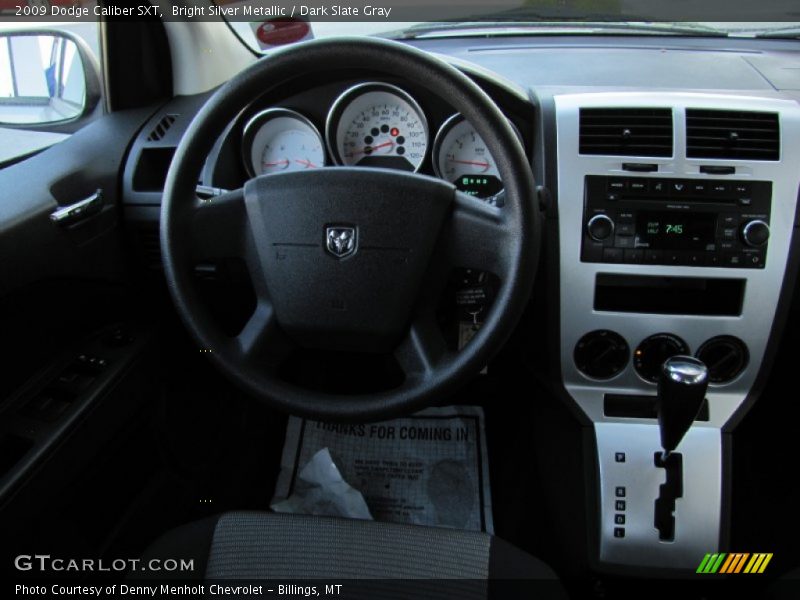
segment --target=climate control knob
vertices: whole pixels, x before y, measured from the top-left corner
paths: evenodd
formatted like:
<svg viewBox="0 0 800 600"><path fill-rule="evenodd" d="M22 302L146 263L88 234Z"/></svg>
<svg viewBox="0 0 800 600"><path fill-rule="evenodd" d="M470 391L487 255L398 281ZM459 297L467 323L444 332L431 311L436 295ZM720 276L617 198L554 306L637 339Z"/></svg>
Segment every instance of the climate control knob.
<svg viewBox="0 0 800 600"><path fill-rule="evenodd" d="M587 224L587 232L592 239L599 242L606 240L614 233L614 223L612 219L606 215L600 214L592 217Z"/></svg>
<svg viewBox="0 0 800 600"><path fill-rule="evenodd" d="M651 336L642 341L634 353L633 362L636 372L645 380L653 383L657 382L661 372L661 368L665 361L672 356L689 354L689 349L687 345L682 339L675 335L667 333L661 333Z"/></svg>
<svg viewBox="0 0 800 600"><path fill-rule="evenodd" d="M696 356L708 366L710 383L721 384L730 382L740 375L748 364L749 354L747 347L744 342L735 337L726 335L712 338L701 345L697 352Z"/></svg>
<svg viewBox="0 0 800 600"><path fill-rule="evenodd" d="M579 340L574 350L574 360L578 369L587 376L596 379L610 379L623 371L628 363L630 355L628 344L619 334L609 330L596 330L585 335Z"/></svg>
<svg viewBox="0 0 800 600"><path fill-rule="evenodd" d="M760 247L766 244L770 235L770 229L768 224L761 220L752 220L745 224L742 230L742 236L743 240L748 246L755 247Z"/></svg>

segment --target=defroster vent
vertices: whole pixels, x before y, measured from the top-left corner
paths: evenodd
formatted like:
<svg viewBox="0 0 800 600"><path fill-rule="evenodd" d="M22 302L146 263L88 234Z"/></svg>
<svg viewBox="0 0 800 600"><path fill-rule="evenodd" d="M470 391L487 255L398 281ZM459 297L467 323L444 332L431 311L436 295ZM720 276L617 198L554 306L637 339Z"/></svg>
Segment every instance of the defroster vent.
<svg viewBox="0 0 800 600"><path fill-rule="evenodd" d="M175 114L167 114L161 119L148 136L147 141L152 142L159 141L164 138L170 128L179 116Z"/></svg>

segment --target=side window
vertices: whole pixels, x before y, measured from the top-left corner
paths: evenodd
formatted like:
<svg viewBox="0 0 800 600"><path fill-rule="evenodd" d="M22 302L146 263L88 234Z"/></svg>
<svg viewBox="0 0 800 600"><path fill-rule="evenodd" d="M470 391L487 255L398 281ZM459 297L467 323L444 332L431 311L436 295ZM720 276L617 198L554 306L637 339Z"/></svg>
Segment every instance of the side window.
<svg viewBox="0 0 800 600"><path fill-rule="evenodd" d="M102 113L100 68L97 57L98 41L98 22L65 23L18 22L6 20L0 23L0 167L19 160L62 140L96 118ZM0 13L7 13L0 3Z"/></svg>

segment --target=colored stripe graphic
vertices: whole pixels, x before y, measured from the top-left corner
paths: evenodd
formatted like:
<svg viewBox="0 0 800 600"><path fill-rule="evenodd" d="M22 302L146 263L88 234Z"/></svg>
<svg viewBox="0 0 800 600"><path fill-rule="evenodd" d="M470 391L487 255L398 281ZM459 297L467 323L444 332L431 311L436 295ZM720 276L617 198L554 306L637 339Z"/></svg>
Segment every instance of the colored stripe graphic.
<svg viewBox="0 0 800 600"><path fill-rule="evenodd" d="M744 573L763 573L767 565L770 561L773 555L772 553L757 553L752 555L751 559L744 571Z"/></svg>
<svg viewBox="0 0 800 600"><path fill-rule="evenodd" d="M706 572L706 568L709 562L712 555L707 553L704 557L697 569L695 573L704 573Z"/></svg>
<svg viewBox="0 0 800 600"><path fill-rule="evenodd" d="M734 553L730 553L719 571L721 573L728 573L732 566L738 559L739 554Z"/></svg>
<svg viewBox="0 0 800 600"><path fill-rule="evenodd" d="M720 574L728 574L739 573L743 567L746 560L749 556L749 553L731 553L728 559L719 571Z"/></svg>
<svg viewBox="0 0 800 600"><path fill-rule="evenodd" d="M761 563L763 559L763 555L757 554L753 554L750 560L744 570L744 573L749 573L756 572Z"/></svg>
<svg viewBox="0 0 800 600"><path fill-rule="evenodd" d="M696 572L699 573L716 573L726 556L725 552L716 554L706 554Z"/></svg>
<svg viewBox="0 0 800 600"><path fill-rule="evenodd" d="M763 573L766 567L773 557L773 553L718 553L712 554L710 553L705 555L698 567L695 573L708 574L734 574L743 573L750 574Z"/></svg>

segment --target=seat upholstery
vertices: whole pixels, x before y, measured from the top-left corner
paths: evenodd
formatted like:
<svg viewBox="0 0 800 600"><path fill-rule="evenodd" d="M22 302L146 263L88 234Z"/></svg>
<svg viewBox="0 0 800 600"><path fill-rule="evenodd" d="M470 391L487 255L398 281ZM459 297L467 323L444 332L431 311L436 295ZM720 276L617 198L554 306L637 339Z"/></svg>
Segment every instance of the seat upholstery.
<svg viewBox="0 0 800 600"><path fill-rule="evenodd" d="M210 580L377 580L472 582L458 593L462 597L486 597L489 578L558 581L548 565L497 538L481 532L304 515L293 515L257 512L230 512L182 526L164 535L145 552L144 560L155 558L182 558L195 560L192 578ZM174 577L186 578L186 573L174 573ZM427 590L427 596L437 596L434 590Z"/></svg>

